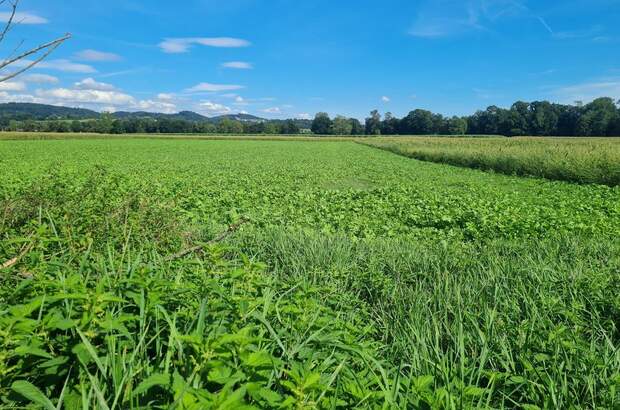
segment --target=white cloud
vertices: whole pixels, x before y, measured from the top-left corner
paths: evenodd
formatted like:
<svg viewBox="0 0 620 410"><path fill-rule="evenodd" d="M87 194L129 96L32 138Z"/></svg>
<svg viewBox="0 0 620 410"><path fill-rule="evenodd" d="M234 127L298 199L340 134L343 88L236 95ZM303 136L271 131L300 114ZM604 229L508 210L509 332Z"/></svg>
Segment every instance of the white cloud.
<svg viewBox="0 0 620 410"><path fill-rule="evenodd" d="M382 102L387 103L388 103L392 100L387 96L382 96L381 98Z"/></svg>
<svg viewBox="0 0 620 410"><path fill-rule="evenodd" d="M111 91L115 90L114 86L106 83L98 82L92 78L87 78L83 80L74 84L75 89L86 90Z"/></svg>
<svg viewBox="0 0 620 410"><path fill-rule="evenodd" d="M249 70L254 68L252 64L247 62L235 61L231 62L227 62L222 64L222 67L226 68L237 69L242 69Z"/></svg>
<svg viewBox="0 0 620 410"><path fill-rule="evenodd" d="M78 103L99 104L117 106L130 106L135 103L135 98L130 95L117 91L87 90L81 90L62 88L55 88L57 89L43 90L37 90L36 94L38 97L54 99L65 102Z"/></svg>
<svg viewBox="0 0 620 410"><path fill-rule="evenodd" d="M202 112L208 115L218 115L229 114L232 110L227 106L209 101L205 101L199 104L199 105Z"/></svg>
<svg viewBox="0 0 620 410"><path fill-rule="evenodd" d="M242 89L245 87L238 85L215 84L209 83L201 83L197 85L186 90L188 92L194 93L199 92L211 92L230 91Z"/></svg>
<svg viewBox="0 0 620 410"><path fill-rule="evenodd" d="M239 106L245 106L249 105L249 102L242 97L240 96L236 96L235 99L234 105Z"/></svg>
<svg viewBox="0 0 620 410"><path fill-rule="evenodd" d="M97 62L108 62L119 61L122 59L119 55L112 53L99 51L91 49L87 49L79 52L75 54L76 58L81 60Z"/></svg>
<svg viewBox="0 0 620 410"><path fill-rule="evenodd" d="M14 17L13 23L20 24L37 25L50 23L47 19L40 16L34 14L28 13L17 12ZM11 16L11 12L0 12L0 22L4 23L8 22Z"/></svg>
<svg viewBox="0 0 620 410"><path fill-rule="evenodd" d="M43 61L37 64L35 68L42 69L47 69L65 72L86 74L93 73L97 72L97 70L91 66L85 64L75 63L69 60L63 59L58 59L56 60L51 60ZM19 67L24 67L30 65L34 61L28 60L20 60L13 65Z"/></svg>
<svg viewBox="0 0 620 410"><path fill-rule="evenodd" d="M54 84L59 82L58 78L50 75L42 74L28 74L21 77L20 77L23 81L32 83L45 84L43 83L50 84Z"/></svg>
<svg viewBox="0 0 620 410"><path fill-rule="evenodd" d="M0 82L0 102L27 102L45 104L70 106L88 108L100 111L112 112L121 110L132 111L152 111L166 113L173 113L178 112L177 106L172 100L173 94L158 94L157 98L140 100L131 95L117 89L112 85L98 82L91 78L87 78L74 84L73 88L38 89L34 94L15 94L10 91L24 91L26 83L14 82ZM34 78L38 81L50 80L45 78Z"/></svg>
<svg viewBox="0 0 620 410"><path fill-rule="evenodd" d="M0 91L22 91L26 90L27 87L25 83L21 81L7 81L3 82L0 82Z"/></svg>
<svg viewBox="0 0 620 410"><path fill-rule="evenodd" d="M281 107L273 107L269 108L261 110L262 112L270 114L281 114L282 112L283 111L279 108Z"/></svg>
<svg viewBox="0 0 620 410"><path fill-rule="evenodd" d="M226 37L210 38L197 38L170 38L166 39L159 44L161 50L166 53L186 53L195 45L201 45L210 47L227 48L232 48L247 47L252 44L246 40Z"/></svg>
<svg viewBox="0 0 620 410"><path fill-rule="evenodd" d="M49 102L31 95L25 94L11 94L5 91L0 91L0 102L11 102L34 103L46 103Z"/></svg>
<svg viewBox="0 0 620 410"><path fill-rule="evenodd" d="M309 113L300 113L296 115L296 118L305 120L309 120L313 118L312 117Z"/></svg>
<svg viewBox="0 0 620 410"><path fill-rule="evenodd" d="M154 111L156 112L170 114L178 112L177 106L175 104L168 102L149 100L142 100L132 105L132 109L138 109L142 111Z"/></svg>
<svg viewBox="0 0 620 410"><path fill-rule="evenodd" d="M563 102L568 103L572 103L575 101L581 101L588 102L600 97L613 97L615 100L620 99L620 78L608 78L589 82L567 86L559 87L551 89L551 95Z"/></svg>

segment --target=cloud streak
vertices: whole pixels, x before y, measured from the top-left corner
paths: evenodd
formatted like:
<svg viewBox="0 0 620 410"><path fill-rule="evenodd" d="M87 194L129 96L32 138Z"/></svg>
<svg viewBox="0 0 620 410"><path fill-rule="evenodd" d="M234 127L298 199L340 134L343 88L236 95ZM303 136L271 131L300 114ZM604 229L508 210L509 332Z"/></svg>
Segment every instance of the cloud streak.
<svg viewBox="0 0 620 410"><path fill-rule="evenodd" d="M551 89L550 93L553 97L558 99L563 102L570 103L577 101L583 101L588 102L600 97L613 97L615 100L620 99L620 77L618 78L608 78L590 81L572 85L557 87Z"/></svg>
<svg viewBox="0 0 620 410"><path fill-rule="evenodd" d="M225 68L236 69L249 70L254 68L252 64L247 62L235 61L231 61L233 62L227 62L222 64L222 67Z"/></svg>
<svg viewBox="0 0 620 410"><path fill-rule="evenodd" d="M486 31L487 27L495 24L501 19L518 15L527 9L520 3L513 0L474 0L466 2L451 0L427 2L423 5L414 23L410 29L409 34L416 37L431 39L449 37L473 31Z"/></svg>
<svg viewBox="0 0 620 410"><path fill-rule="evenodd" d="M89 65L77 63L71 61L66 59L58 59L56 60L51 60L43 61L39 63L35 66L35 69L46 69L64 72L88 74L98 72L95 68ZM34 62L30 60L20 60L13 64L13 66L18 67L24 67L29 65Z"/></svg>
<svg viewBox="0 0 620 410"><path fill-rule="evenodd" d="M14 17L13 22L14 24L35 25L47 24L50 22L45 18L34 14L28 13L17 12ZM0 23L6 23L10 20L11 16L11 12L0 12Z"/></svg>
<svg viewBox="0 0 620 410"><path fill-rule="evenodd" d="M122 56L112 53L99 51L91 49L87 49L79 52L75 54L75 57L80 60L94 62L113 62L122 60Z"/></svg>
<svg viewBox="0 0 620 410"><path fill-rule="evenodd" d="M236 38L224 37L205 38L197 37L190 38L167 38L159 44L161 50L166 53L172 54L187 53L193 46L198 45L220 48L235 48L248 47L252 44L246 40Z"/></svg>
<svg viewBox="0 0 620 410"><path fill-rule="evenodd" d="M211 92L215 92L230 91L239 90L245 87L240 85L220 84L215 84L203 82L193 87L186 89L185 91L190 93Z"/></svg>

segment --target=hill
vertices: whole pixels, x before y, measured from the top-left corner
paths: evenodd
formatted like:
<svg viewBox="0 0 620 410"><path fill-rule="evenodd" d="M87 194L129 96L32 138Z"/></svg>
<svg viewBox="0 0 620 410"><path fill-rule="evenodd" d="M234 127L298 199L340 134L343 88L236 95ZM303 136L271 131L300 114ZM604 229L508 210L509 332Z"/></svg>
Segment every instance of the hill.
<svg viewBox="0 0 620 410"><path fill-rule="evenodd" d="M101 115L95 111L86 109L57 106L29 103L5 103L0 105L0 118L7 118L17 120L25 120L29 119L36 120L61 119L82 119L97 118Z"/></svg>
<svg viewBox="0 0 620 410"><path fill-rule="evenodd" d="M5 103L0 105L0 118L12 120L38 120L75 119L81 120L90 119L96 119L101 117L101 113L87 109L29 103ZM209 117L190 111L183 111L172 114L145 112L134 112L120 111L112 114L114 118L122 119L139 118L181 120L193 122L211 122L216 123L226 119L236 120L242 122L264 122L269 120L248 114L229 114L213 117Z"/></svg>

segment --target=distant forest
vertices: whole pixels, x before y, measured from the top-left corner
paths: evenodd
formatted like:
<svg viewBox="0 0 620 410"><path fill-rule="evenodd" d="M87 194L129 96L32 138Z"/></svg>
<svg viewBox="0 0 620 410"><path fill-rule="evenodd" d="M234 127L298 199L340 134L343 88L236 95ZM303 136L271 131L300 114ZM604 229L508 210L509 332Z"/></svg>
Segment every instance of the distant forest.
<svg viewBox="0 0 620 410"><path fill-rule="evenodd" d="M389 113L383 115L373 110L363 124L357 119L338 116L332 119L327 113L318 113L313 120L296 119L282 120L269 120L245 114L229 115L211 118L187 111L176 114L134 113L99 113L89 110L33 104L23 104L13 103L0 105L0 129L4 131L119 134L130 133L229 134L285 134L348 135L490 135L519 136L620 136L620 102L607 97L599 98L588 104L563 105L543 101L514 103L509 109L491 106L470 116L458 117L448 117L418 108L400 119Z"/></svg>

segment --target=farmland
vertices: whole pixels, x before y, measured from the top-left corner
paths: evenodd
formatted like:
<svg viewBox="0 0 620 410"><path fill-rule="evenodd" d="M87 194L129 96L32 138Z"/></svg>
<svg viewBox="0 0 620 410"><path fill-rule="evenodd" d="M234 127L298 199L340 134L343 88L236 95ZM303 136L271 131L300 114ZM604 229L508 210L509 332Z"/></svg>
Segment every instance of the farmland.
<svg viewBox="0 0 620 410"><path fill-rule="evenodd" d="M493 171L513 175L542 177L557 180L581 183L597 183L611 186L620 185L620 140L611 138L456 138L428 138L418 137L396 138L392 137L365 141L370 145L403 155L422 160Z"/></svg>
<svg viewBox="0 0 620 410"><path fill-rule="evenodd" d="M62 402L66 408L243 408L461 408L465 407L612 408L620 404L620 194L615 177L617 145L608 141L600 160L562 140L562 150L533 142L497 149L494 140L468 140L472 152L505 152L533 161L522 171L427 157L422 159L518 174L576 181L582 184L514 176L415 160L347 140L317 141L213 141L178 139L86 139L78 140L0 141L0 265L0 381L0 407L17 408L31 401L52 409ZM466 152L461 139L376 139L372 144L419 158L418 146L435 153L441 144ZM553 177L567 167L574 171L569 177ZM179 250L201 248L177 257ZM229 229L224 241L212 240Z"/></svg>

